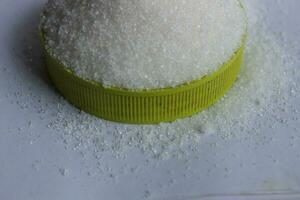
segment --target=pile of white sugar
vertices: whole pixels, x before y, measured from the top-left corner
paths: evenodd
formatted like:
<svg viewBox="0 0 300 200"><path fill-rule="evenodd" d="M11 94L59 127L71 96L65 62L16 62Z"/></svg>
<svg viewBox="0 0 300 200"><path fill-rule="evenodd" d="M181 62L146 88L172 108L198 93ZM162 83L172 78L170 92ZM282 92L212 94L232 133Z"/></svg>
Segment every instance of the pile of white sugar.
<svg viewBox="0 0 300 200"><path fill-rule="evenodd" d="M230 59L234 53L241 45L241 41L246 29L246 20L244 12L238 0L116 0L49 0L42 17L41 27L45 32L46 46L54 57L58 59L66 66L74 71L78 75L86 79L97 81L108 87L114 86L135 89L147 89L173 87L198 79L217 70L222 64Z"/></svg>
<svg viewBox="0 0 300 200"><path fill-rule="evenodd" d="M249 22L247 47L245 53L245 60L239 78L234 86L224 98L212 107L190 118L182 119L172 123L164 123L157 125L149 125L141 126L121 124L102 120L78 110L65 101L59 101L57 108L57 114L54 120L48 126L60 133L63 131L62 138L67 147L71 147L86 152L93 151L99 157L108 153L114 154L118 156L128 156L128 151L135 148L139 149L147 155L151 155L158 158L178 157L195 152L197 154L201 149L203 138L207 135L215 135L225 140L235 137L242 136L251 138L255 140L261 136L265 135L264 129L271 129L277 124L291 124L295 121L299 123L299 112L293 103L300 93L300 71L298 67L300 62L296 55L300 53L299 45L293 45L282 32L280 38L270 31L266 14L267 8L258 0L244 0ZM275 1L279 8L282 1ZM283 116L290 116L291 120Z"/></svg>

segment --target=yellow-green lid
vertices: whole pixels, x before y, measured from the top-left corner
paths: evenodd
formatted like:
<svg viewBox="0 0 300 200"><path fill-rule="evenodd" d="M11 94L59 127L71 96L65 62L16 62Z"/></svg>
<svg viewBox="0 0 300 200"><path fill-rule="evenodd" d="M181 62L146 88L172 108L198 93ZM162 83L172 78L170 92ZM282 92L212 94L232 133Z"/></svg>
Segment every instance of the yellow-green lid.
<svg viewBox="0 0 300 200"><path fill-rule="evenodd" d="M50 52L45 48L44 52L46 64L50 77L55 86L66 99L81 110L107 120L118 122L136 124L154 124L162 122L169 122L195 114L207 108L223 96L231 87L234 83L239 73L241 64L242 64L245 45L245 38L242 45L235 53L232 58L215 72L198 80L172 88L145 90L133 90L118 88L105 88L99 83L81 78L52 56ZM42 32L41 37L43 46L46 46Z"/></svg>

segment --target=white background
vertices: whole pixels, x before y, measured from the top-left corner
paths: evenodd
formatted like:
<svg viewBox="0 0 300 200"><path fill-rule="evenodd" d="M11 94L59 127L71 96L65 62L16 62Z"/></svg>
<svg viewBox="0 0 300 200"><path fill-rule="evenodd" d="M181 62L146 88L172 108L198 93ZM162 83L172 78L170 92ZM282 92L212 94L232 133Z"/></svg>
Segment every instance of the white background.
<svg viewBox="0 0 300 200"><path fill-rule="evenodd" d="M149 161L137 152L128 152L128 159L115 159L108 156L99 163L92 155L82 156L80 152L70 149L66 149L57 132L46 127L53 116L52 109L59 96L49 82L46 72L42 64L41 54L37 34L37 25L44 0L0 0L0 199L14 200L18 199L27 200L42 199L47 200L74 199L112 199L135 200L144 198L155 199L178 197L177 199L186 199L197 195L250 193L265 191L300 191L300 141L297 137L297 130L293 128L300 125L294 124L278 126L277 131L262 130L263 134L255 139L248 140L243 137L220 141L212 135L204 136L201 148L200 159L186 159L158 161ZM274 30L285 30L292 39L299 40L300 28L299 12L300 8L300 0L286 0L285 6L291 11L285 15L277 15L277 8L273 6L273 0L264 0L270 7L270 18ZM47 107L40 106L48 103ZM218 146L214 147L215 142Z"/></svg>

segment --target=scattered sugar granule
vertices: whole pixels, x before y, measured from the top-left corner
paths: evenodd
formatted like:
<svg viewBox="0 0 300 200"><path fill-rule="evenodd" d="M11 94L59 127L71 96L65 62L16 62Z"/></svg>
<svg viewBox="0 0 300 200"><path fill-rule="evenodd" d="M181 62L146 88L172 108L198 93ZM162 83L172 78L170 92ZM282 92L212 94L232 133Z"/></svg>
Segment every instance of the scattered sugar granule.
<svg viewBox="0 0 300 200"><path fill-rule="evenodd" d="M241 42L246 30L246 19L245 14L238 0L154 0L126 0L122 1L100 0L48 0L41 22L41 27L45 32L46 46L50 52L66 66L71 69L78 75L84 78L97 81L108 87L114 86L133 89L147 89L173 87L198 79L217 70L220 66L231 58L236 50L241 46Z"/></svg>
<svg viewBox="0 0 300 200"><path fill-rule="evenodd" d="M148 190L146 190L144 196L147 200L148 199L151 197L151 192Z"/></svg>
<svg viewBox="0 0 300 200"><path fill-rule="evenodd" d="M64 176L68 176L69 174L69 170L65 168L59 168L58 170L61 175Z"/></svg>

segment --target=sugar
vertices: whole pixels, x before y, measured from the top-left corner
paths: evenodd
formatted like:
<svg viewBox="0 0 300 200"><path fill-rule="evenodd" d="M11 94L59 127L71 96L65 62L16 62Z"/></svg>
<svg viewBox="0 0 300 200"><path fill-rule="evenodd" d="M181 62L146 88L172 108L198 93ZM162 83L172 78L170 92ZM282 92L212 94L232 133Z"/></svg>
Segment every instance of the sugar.
<svg viewBox="0 0 300 200"><path fill-rule="evenodd" d="M205 111L190 118L179 120L173 123L165 123L158 125L154 125L140 126L121 124L105 121L76 110L72 109L67 102L63 101L60 104L57 116L55 121L51 123L51 128L61 131L64 130L63 138L67 145L71 145L75 144L76 148L81 150L92 149L99 158L105 152L109 152L119 157L126 156L128 151L133 148L137 148L146 154L158 159L163 158L177 157L178 158L190 153L197 152L204 135L208 134L214 134L224 140L229 140L236 135L243 134L249 134L249 137L254 137L261 132L262 128L274 124L283 120L277 113L281 110L289 110L293 111L294 119L299 121L298 112L291 102L295 95L299 94L299 70L295 66L300 62L293 54L299 50L291 48L292 45L284 40L285 45L283 45L282 40L269 31L264 13L265 9L259 1L247 0L245 3L249 21L249 26L248 41L245 56L245 62L242 68L241 74L237 82L230 92L218 103Z"/></svg>
<svg viewBox="0 0 300 200"><path fill-rule="evenodd" d="M47 49L58 59L78 75L84 78L100 82L108 87L114 86L133 89L147 89L173 87L198 79L217 70L220 66L231 58L234 53L241 45L241 41L246 29L246 22L245 15L238 0L228 0L224 1L216 0L132 0L121 1L101 0L49 0L42 18L41 26L45 32Z"/></svg>
<svg viewBox="0 0 300 200"><path fill-rule="evenodd" d="M69 174L69 170L65 168L60 168L58 169L60 174L63 176L68 176Z"/></svg>
<svg viewBox="0 0 300 200"><path fill-rule="evenodd" d="M37 119L32 119L32 126L29 120L21 126L8 128L9 133L17 133L23 136L28 131L29 142L36 146L41 131L36 131L36 124L41 122L48 123L54 134L50 137L57 137L57 141L61 142L67 149L73 149L80 152L84 160L89 158L89 152L96 158L96 169L89 163L85 170L92 176L104 175L117 177L117 171L107 169L101 158L111 154L117 157L119 161L127 157L132 158L131 149L139 149L147 161L137 164L139 170L134 170L130 164L124 164L122 173L138 174L143 172L143 166L149 166L158 159L181 158L185 160L203 159L201 152L209 139L217 137L217 141L213 141L209 147L213 156L220 155L220 149L223 143L234 141L241 142L247 148L255 148L261 143L262 145L277 144L279 139L275 131L277 127L289 127L292 132L299 133L299 101L300 87L299 56L300 44L289 42L289 37L283 33L272 33L267 25L269 17L265 14L267 10L263 5L263 0L246 0L244 2L249 24L248 29L249 33L244 65L240 77L232 90L219 102L207 110L192 117L176 121L177 122L148 126L137 126L114 123L102 120L82 112L76 109L60 97L42 98L45 87L41 82L36 81L34 85L41 85L41 90L29 90L31 82L18 74L8 81L11 85L18 85L20 89L16 92L12 88L3 99L10 98L14 105L25 109L29 108L37 114ZM296 150L299 137L298 134L286 133L287 143L287 149ZM220 169L227 167L229 176L234 167L230 165L224 164L222 160L211 159L208 163ZM276 152L272 152L273 157L266 157L266 160L272 163L282 165L282 161ZM56 171L63 176L69 176L74 170L61 166ZM242 160L243 152L237 152L238 159L236 163L242 168L250 167ZM204 171L197 171L194 177L204 178L201 174L206 173L214 174L215 168ZM274 1L273 3L281 9L286 1ZM33 163L32 167L38 171L44 164ZM291 158L300 159L299 153L287 155ZM190 178L190 169L186 168L184 177ZM264 129L269 129L271 133L263 133ZM9 73L13 69L9 67L5 73ZM249 162L253 165L258 165L258 162ZM192 157L187 156L190 154L197 155ZM240 136L242 141L236 139ZM287 10L281 10L284 14ZM35 121L40 119L44 121Z"/></svg>

